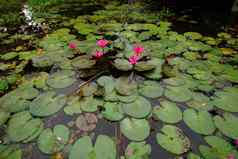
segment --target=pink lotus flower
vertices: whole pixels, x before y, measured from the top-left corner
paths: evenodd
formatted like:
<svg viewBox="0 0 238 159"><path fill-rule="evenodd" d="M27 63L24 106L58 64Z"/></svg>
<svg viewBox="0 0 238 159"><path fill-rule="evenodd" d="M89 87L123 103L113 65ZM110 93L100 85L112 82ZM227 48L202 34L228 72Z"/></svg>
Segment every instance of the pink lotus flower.
<svg viewBox="0 0 238 159"><path fill-rule="evenodd" d="M95 56L98 60L100 58L105 54L101 51L99 51L97 49L94 55L94 58Z"/></svg>
<svg viewBox="0 0 238 159"><path fill-rule="evenodd" d="M144 50L144 47L139 45L135 45L133 48L134 53L136 56L140 56Z"/></svg>
<svg viewBox="0 0 238 159"><path fill-rule="evenodd" d="M232 154L231 154L227 156L227 159L236 159L236 157Z"/></svg>
<svg viewBox="0 0 238 159"><path fill-rule="evenodd" d="M105 48L109 43L109 41L104 39L99 40L97 41L97 45L102 48Z"/></svg>
<svg viewBox="0 0 238 159"><path fill-rule="evenodd" d="M139 57L135 55L131 56L129 58L129 63L133 65L138 63Z"/></svg>
<svg viewBox="0 0 238 159"><path fill-rule="evenodd" d="M77 47L77 46L74 42L70 42L68 46L70 49L76 49Z"/></svg>

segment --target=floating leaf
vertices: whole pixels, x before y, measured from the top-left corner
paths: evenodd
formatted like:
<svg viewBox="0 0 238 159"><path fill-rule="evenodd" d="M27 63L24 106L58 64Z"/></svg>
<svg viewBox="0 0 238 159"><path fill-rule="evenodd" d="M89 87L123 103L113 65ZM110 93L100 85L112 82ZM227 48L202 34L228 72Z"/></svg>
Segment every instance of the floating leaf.
<svg viewBox="0 0 238 159"><path fill-rule="evenodd" d="M124 117L122 109L122 104L120 103L113 102L115 103L109 102L105 102L103 106L105 110L103 111L102 112L103 117L111 121L119 121Z"/></svg>
<svg viewBox="0 0 238 159"><path fill-rule="evenodd" d="M144 143L146 142L131 142L127 147L125 153L126 159L140 159L138 158L143 159L141 158L145 159L149 159L149 158L151 151L151 145L149 144Z"/></svg>
<svg viewBox="0 0 238 159"><path fill-rule="evenodd" d="M238 157L238 153L228 142L221 138L216 136L208 136L204 138L206 142L207 142L210 147L203 145L199 146L199 149L201 153L205 159L225 158L229 157L227 156L233 154L235 157L236 158Z"/></svg>
<svg viewBox="0 0 238 159"><path fill-rule="evenodd" d="M135 118L143 118L147 117L150 113L152 109L151 106L150 102L144 98L140 96L139 95L135 101L131 103L123 104L123 111L127 114Z"/></svg>
<svg viewBox="0 0 238 159"><path fill-rule="evenodd" d="M47 81L47 83L50 87L55 88L65 88L71 85L76 81L75 74L73 71L69 70L61 70L63 71L59 71L51 75Z"/></svg>
<svg viewBox="0 0 238 159"><path fill-rule="evenodd" d="M92 113L85 113L87 114L78 116L75 122L76 127L81 131L86 132L94 130L96 127L96 123L97 125L98 120L96 115Z"/></svg>
<svg viewBox="0 0 238 159"><path fill-rule="evenodd" d="M64 112L68 115L80 114L82 112L80 106L79 98L77 97L73 97L70 101L69 100L67 104L64 108Z"/></svg>
<svg viewBox="0 0 238 159"><path fill-rule="evenodd" d="M83 23L79 22L78 22L74 24L74 27L80 34L85 35L86 35L90 33L96 32L96 27L94 25L90 24Z"/></svg>
<svg viewBox="0 0 238 159"><path fill-rule="evenodd" d="M93 67L96 63L96 61L89 58L89 57L85 55L83 56L79 56L73 59L72 62L72 66L77 68L78 69L89 69Z"/></svg>
<svg viewBox="0 0 238 159"><path fill-rule="evenodd" d="M188 88L184 87L175 87L167 86L165 90L165 91L164 95L169 99L176 102L184 102L189 101L192 97L192 93Z"/></svg>
<svg viewBox="0 0 238 159"><path fill-rule="evenodd" d="M180 121L181 119L182 121L182 113L180 109L178 108L176 104L168 101L162 101L161 103L160 101L160 106L156 106L153 108L153 112L154 116L164 122L169 123L176 123Z"/></svg>
<svg viewBox="0 0 238 159"><path fill-rule="evenodd" d="M238 93L238 89L236 88L228 88L230 87L226 88L225 87L224 91L219 91L215 92L215 95L213 99L213 104L217 107L226 111L233 112L238 112L238 107L236 97L237 99Z"/></svg>
<svg viewBox="0 0 238 159"><path fill-rule="evenodd" d="M138 71L142 72L145 71L149 71L155 69L157 65L157 60L152 60L154 59L151 60L138 62L135 66L135 70Z"/></svg>
<svg viewBox="0 0 238 159"><path fill-rule="evenodd" d="M0 143L0 158L3 159L22 159L23 153L22 155L22 150L18 148L20 147L17 145L1 145Z"/></svg>
<svg viewBox="0 0 238 159"><path fill-rule="evenodd" d="M92 159L90 158L99 159L116 159L116 147L114 141L107 136L103 135L99 135L97 138L94 148L92 142L89 136L85 136L77 140L75 144L73 146L71 150L69 155L69 159L76 159L80 158L85 159Z"/></svg>
<svg viewBox="0 0 238 159"><path fill-rule="evenodd" d="M38 116L43 116L41 117L48 116L49 116L56 113L57 112L65 105L66 101L65 97L61 95L59 95L57 96L55 92L46 92L40 95L35 99L34 99L30 105L30 111L33 115Z"/></svg>
<svg viewBox="0 0 238 159"><path fill-rule="evenodd" d="M13 115L8 123L7 132L7 134L11 141L18 142L23 141L24 143L24 140L29 141L28 138L32 138L30 139L33 140L32 136L34 136L36 138L43 129L43 123L40 119L36 118L33 119L31 115L28 111L24 111ZM34 134L37 133L37 135Z"/></svg>
<svg viewBox="0 0 238 159"><path fill-rule="evenodd" d="M6 111L0 109L0 126L6 122L10 116L10 113Z"/></svg>
<svg viewBox="0 0 238 159"><path fill-rule="evenodd" d="M135 81L131 81L128 77L124 76L121 77L116 80L116 84L115 87L117 91L119 94L127 96L130 95L134 94L137 90L137 85Z"/></svg>
<svg viewBox="0 0 238 159"><path fill-rule="evenodd" d="M214 122L217 128L225 135L233 139L237 139L238 137L238 125L237 127L238 118L235 116L229 113L224 113L222 117L217 115L217 116L214 117Z"/></svg>
<svg viewBox="0 0 238 159"><path fill-rule="evenodd" d="M155 80L159 80L162 76L162 66L164 62L164 60L156 58L153 59L156 64L156 65L155 69L152 70L148 72L143 73L144 76L150 79Z"/></svg>
<svg viewBox="0 0 238 159"><path fill-rule="evenodd" d="M133 67L129 62L128 60L124 59L116 59L114 62L114 66L119 70L124 71L128 71L132 69Z"/></svg>
<svg viewBox="0 0 238 159"><path fill-rule="evenodd" d="M84 97L84 98L80 100L81 110L85 112L93 112L97 111L99 105L100 106L103 104L101 100L93 97L94 96L90 96L88 97Z"/></svg>
<svg viewBox="0 0 238 159"><path fill-rule="evenodd" d="M41 134L38 139L38 146L41 151L46 154L52 154L59 151L63 149L65 144L66 144L69 139L69 130L66 126L62 125L56 125L53 130L53 131L49 128L45 129Z"/></svg>
<svg viewBox="0 0 238 159"><path fill-rule="evenodd" d="M185 123L194 131L197 133L205 135L209 135L213 133L215 130L215 126L213 122L212 116L206 111L202 110L198 111L196 111L192 109L186 109L183 114L183 118Z"/></svg>
<svg viewBox="0 0 238 159"><path fill-rule="evenodd" d="M82 96L92 96L97 90L97 84L95 83L89 83L89 84L82 86L80 92L81 90Z"/></svg>
<svg viewBox="0 0 238 159"><path fill-rule="evenodd" d="M166 125L161 129L162 133L157 133L156 137L157 141L157 143L161 145L163 148L172 153L177 154L182 154L188 151L189 150L191 145L189 139L183 134L182 130L174 126L170 125Z"/></svg>
<svg viewBox="0 0 238 159"><path fill-rule="evenodd" d="M99 86L104 87L105 91L105 94L109 94L114 90L115 84L114 79L112 77L108 76L101 76L97 81L97 82Z"/></svg>
<svg viewBox="0 0 238 159"><path fill-rule="evenodd" d="M150 126L147 120L143 119L136 119L130 118L126 118L120 122L120 129L123 135L125 136L129 139L135 141L142 141L146 139L150 134Z"/></svg>
<svg viewBox="0 0 238 159"><path fill-rule="evenodd" d="M160 83L159 83L155 81L144 81L142 85L139 86L139 93L146 97L151 98L157 98L161 96L162 96L164 90L161 86Z"/></svg>

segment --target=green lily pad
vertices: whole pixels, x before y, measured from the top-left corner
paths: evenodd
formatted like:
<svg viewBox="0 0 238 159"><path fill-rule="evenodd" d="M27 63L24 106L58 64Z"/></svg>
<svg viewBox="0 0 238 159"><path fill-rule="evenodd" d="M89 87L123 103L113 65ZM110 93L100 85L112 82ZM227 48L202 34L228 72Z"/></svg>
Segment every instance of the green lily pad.
<svg viewBox="0 0 238 159"><path fill-rule="evenodd" d="M10 116L10 113L6 111L0 109L0 126L6 122Z"/></svg>
<svg viewBox="0 0 238 159"><path fill-rule="evenodd" d="M97 138L94 148L91 139L89 136L85 136L77 140L73 146L71 150L69 155L69 159L76 159L80 158L85 159L93 159L91 158L98 159L116 159L116 148L115 144L113 140L107 136L103 135L99 135Z"/></svg>
<svg viewBox="0 0 238 159"><path fill-rule="evenodd" d="M137 85L135 81L129 79L129 77L123 76L119 78L116 81L115 87L117 92L121 95L125 95L126 96L131 95L135 93L136 93L137 89Z"/></svg>
<svg viewBox="0 0 238 159"><path fill-rule="evenodd" d="M237 127L238 118L235 116L229 113L224 113L222 117L217 115L217 116L214 117L214 122L217 128L225 135L233 139L237 139L238 137L238 125Z"/></svg>
<svg viewBox="0 0 238 159"><path fill-rule="evenodd" d="M7 90L8 88L8 84L7 80L3 79L0 79L0 92L3 92Z"/></svg>
<svg viewBox="0 0 238 159"><path fill-rule="evenodd" d="M49 116L56 113L65 105L66 101L65 97L61 95L59 95L57 96L55 92L46 92L40 95L35 99L34 99L30 105L30 111L33 115L38 116L44 117L45 116Z"/></svg>
<svg viewBox="0 0 238 159"><path fill-rule="evenodd" d="M85 97L82 99L80 101L81 110L85 112L96 112L98 108L98 106L102 106L103 105L103 101L102 101L99 99L94 98L93 96L88 96L90 97Z"/></svg>
<svg viewBox="0 0 238 159"><path fill-rule="evenodd" d="M187 157L189 159L203 159L201 157L193 153L189 153Z"/></svg>
<svg viewBox="0 0 238 159"><path fill-rule="evenodd" d="M46 154L52 154L59 151L63 149L65 144L68 142L69 138L69 130L66 126L62 125L56 125L53 130L53 131L49 128L45 129L41 134L38 139L38 146L41 151L42 152Z"/></svg>
<svg viewBox="0 0 238 159"><path fill-rule="evenodd" d="M92 83L87 84L83 86L82 86L80 91L82 96L86 96L84 97L95 95L93 94L97 91L97 87L98 88L96 83L90 82Z"/></svg>
<svg viewBox="0 0 238 159"><path fill-rule="evenodd" d="M155 80L159 80L162 76L162 65L164 64L164 60L156 58L154 58L154 60L156 64L156 65L155 69L152 70L148 72L143 73L143 75L149 79Z"/></svg>
<svg viewBox="0 0 238 159"><path fill-rule="evenodd" d="M219 91L215 92L215 97L214 95L213 101L212 103L217 107L226 111L233 112L238 112L238 106L236 98L237 98L238 94L238 89L236 88L225 88L224 91Z"/></svg>
<svg viewBox="0 0 238 159"><path fill-rule="evenodd" d="M21 149L20 149L18 145L4 145L0 144L0 158L3 159L22 159L23 154Z"/></svg>
<svg viewBox="0 0 238 159"><path fill-rule="evenodd" d="M198 111L196 111L192 109L186 109L183 114L183 117L184 121L187 125L189 127L194 131L197 133L205 135L209 135L213 133L215 130L216 129L211 115L206 111L202 110Z"/></svg>
<svg viewBox="0 0 238 159"><path fill-rule="evenodd" d="M165 149L170 152L178 155L182 154L186 152L190 149L191 144L188 138L183 134L182 130L174 126L170 125L166 125L161 129L162 133L157 133L156 137L157 141L158 144Z"/></svg>
<svg viewBox="0 0 238 159"><path fill-rule="evenodd" d="M169 99L176 102L184 102L188 101L192 99L192 93L188 88L184 87L175 87L167 86L165 90L165 91L164 95Z"/></svg>
<svg viewBox="0 0 238 159"><path fill-rule="evenodd" d="M142 141L146 139L150 134L150 126L147 120L143 119L138 119L128 118L124 118L120 123L120 129L123 135L127 137L129 139L133 141Z"/></svg>
<svg viewBox="0 0 238 159"><path fill-rule="evenodd" d="M69 115L73 116L72 115L76 114L80 114L82 113L80 105L79 99L78 97L74 97L69 100L71 101L68 101L66 107L65 105L64 110L65 114Z"/></svg>
<svg viewBox="0 0 238 159"><path fill-rule="evenodd" d="M59 71L51 75L47 81L47 83L50 87L55 88L65 88L71 85L75 82L76 82L75 73L73 71L69 70L61 70L63 71Z"/></svg>
<svg viewBox="0 0 238 159"><path fill-rule="evenodd" d="M151 60L138 62L135 66L135 70L140 72L153 70L154 69L157 67L157 60L152 60L154 59Z"/></svg>
<svg viewBox="0 0 238 159"><path fill-rule="evenodd" d="M114 62L114 66L119 70L124 71L128 71L132 69L133 67L129 62L128 60L124 59L116 59Z"/></svg>
<svg viewBox="0 0 238 159"><path fill-rule="evenodd" d="M115 84L114 79L112 77L108 76L102 76L97 80L97 84L102 87L104 88L105 94L109 94L114 90Z"/></svg>
<svg viewBox="0 0 238 159"><path fill-rule="evenodd" d="M31 140L33 140L32 136L36 137L35 138L39 135L39 131L42 131L43 129L43 123L40 119L36 118L32 118L31 114L27 111L23 111L13 115L8 123L7 132L7 134L10 140L16 142L25 141L23 140L30 141L27 139L31 138ZM37 133L37 135L34 134Z"/></svg>
<svg viewBox="0 0 238 159"><path fill-rule="evenodd" d="M9 60L13 59L18 56L18 53L16 52L11 52L7 53L1 56L1 59L4 60Z"/></svg>
<svg viewBox="0 0 238 159"><path fill-rule="evenodd" d="M149 159L149 158L151 151L151 145L149 144L144 143L146 142L131 142L127 147L125 153L126 159Z"/></svg>
<svg viewBox="0 0 238 159"><path fill-rule="evenodd" d="M235 148L231 146L228 142L221 138L216 136L208 136L204 138L206 142L207 142L209 146L202 145L198 147L202 155L205 159L225 158L227 158L229 154L230 156L232 153L235 157L236 158L238 157L238 153L235 149Z"/></svg>
<svg viewBox="0 0 238 159"><path fill-rule="evenodd" d="M187 38L194 40L199 40L203 37L200 33L194 32L187 32L183 34L185 35L184 36Z"/></svg>
<svg viewBox="0 0 238 159"><path fill-rule="evenodd" d="M124 117L122 109L122 104L120 103L113 102L115 103L109 102L105 102L107 103L104 103L103 107L106 109L103 111L102 112L103 117L107 119L107 120L114 121L119 121Z"/></svg>
<svg viewBox="0 0 238 159"><path fill-rule="evenodd" d="M81 23L82 22L78 22L74 24L74 28L81 34L83 35L87 35L87 34L96 32L97 30L95 26L91 24Z"/></svg>
<svg viewBox="0 0 238 159"><path fill-rule="evenodd" d="M130 116L131 116L135 118L143 118L147 117L150 113L152 109L151 106L150 102L144 98L140 96L138 96L136 100L134 102L130 103L123 104L123 108L122 106L124 112Z"/></svg>
<svg viewBox="0 0 238 159"><path fill-rule="evenodd" d="M182 113L178 106L174 103L167 101L162 101L161 103L160 101L160 106L155 106L153 109L153 113L155 117L164 122L169 123L177 123L182 120Z"/></svg>
<svg viewBox="0 0 238 159"><path fill-rule="evenodd" d="M93 67L96 63L96 61L89 58L89 57L85 55L83 56L79 56L73 59L72 62L72 66L78 69L89 69Z"/></svg>
<svg viewBox="0 0 238 159"><path fill-rule="evenodd" d="M201 93L193 93L193 99L191 101L187 102L187 104L188 106L197 110L207 110L205 111L211 110L213 109L213 105L209 98L210 97L208 97Z"/></svg>
<svg viewBox="0 0 238 159"><path fill-rule="evenodd" d="M139 93L144 96L150 98L157 98L161 96L162 96L164 90L161 86L160 83L159 83L155 81L144 81L142 85L139 85Z"/></svg>

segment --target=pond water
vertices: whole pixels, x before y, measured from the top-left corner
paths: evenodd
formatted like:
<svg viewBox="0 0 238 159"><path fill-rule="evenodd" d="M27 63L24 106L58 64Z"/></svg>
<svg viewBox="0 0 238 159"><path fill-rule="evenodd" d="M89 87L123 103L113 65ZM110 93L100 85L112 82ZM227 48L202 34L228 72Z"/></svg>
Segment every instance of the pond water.
<svg viewBox="0 0 238 159"><path fill-rule="evenodd" d="M10 20L6 21L7 13L0 17L0 55L0 159L133 159L233 159L238 158L238 118L237 114L238 110L237 100L238 94L238 25L235 18L217 14L212 11L200 14L194 10L175 10L168 8L156 9L148 3L131 1L127 3L113 1L109 3L88 0L82 1L71 0L67 2L53 1L39 1L30 0L18 3L20 11L13 7L21 20L16 24L10 24Z"/></svg>

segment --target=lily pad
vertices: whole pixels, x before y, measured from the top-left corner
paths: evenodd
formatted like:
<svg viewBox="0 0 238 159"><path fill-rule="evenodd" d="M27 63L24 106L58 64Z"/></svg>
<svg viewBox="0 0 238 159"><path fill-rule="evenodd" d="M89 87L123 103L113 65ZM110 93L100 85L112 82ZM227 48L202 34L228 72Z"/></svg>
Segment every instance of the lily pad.
<svg viewBox="0 0 238 159"><path fill-rule="evenodd" d="M92 82L90 83L85 85L81 87L81 88L80 92L82 96L86 96L85 97L94 95L94 94L97 90L97 84Z"/></svg>
<svg viewBox="0 0 238 159"><path fill-rule="evenodd" d="M153 113L155 117L164 122L169 123L177 123L182 120L182 113L178 106L174 103L167 101L162 101L161 103L160 101L160 106L155 106L153 109Z"/></svg>
<svg viewBox="0 0 238 159"><path fill-rule="evenodd" d="M151 98L157 98L161 96L162 96L164 90L163 87L161 87L160 83L159 83L155 81L144 81L142 85L139 86L139 93L146 97Z"/></svg>
<svg viewBox="0 0 238 159"><path fill-rule="evenodd" d="M14 142L18 142L23 141L24 143L24 140L29 141L28 139L31 138L31 140L33 140L32 136L34 136L36 138L43 129L43 123L40 119L36 118L32 118L31 114L27 111L23 111L13 115L8 123L7 132L7 134L10 140ZM37 133L37 135L34 134Z"/></svg>
<svg viewBox="0 0 238 159"><path fill-rule="evenodd" d="M176 102L185 102L190 100L191 98L192 100L192 93L188 88L184 87L175 87L167 86L165 90L165 91L164 95L169 99Z"/></svg>
<svg viewBox="0 0 238 159"><path fill-rule="evenodd" d="M0 158L3 159L22 159L23 154L21 149L20 149L18 145L4 145L0 144Z"/></svg>
<svg viewBox="0 0 238 159"><path fill-rule="evenodd" d="M79 115L76 120L75 123L76 126L80 131L85 132L93 131L96 127L96 125L98 121L98 119L96 115L92 113L87 113L84 115Z"/></svg>
<svg viewBox="0 0 238 159"><path fill-rule="evenodd" d="M69 159L76 159L80 158L85 159L89 159L93 158L98 159L116 159L116 148L115 144L113 140L107 136L103 135L99 135L97 138L94 148L91 139L89 136L85 136L77 140L73 146L71 150L69 155Z"/></svg>
<svg viewBox="0 0 238 159"><path fill-rule="evenodd" d="M97 111L98 107L98 106L102 106L103 105L103 101L92 96L88 96L90 97L84 97L84 98L80 100L81 110L85 112L93 112Z"/></svg>
<svg viewBox="0 0 238 159"><path fill-rule="evenodd" d="M97 80L97 84L102 87L104 88L105 94L109 94L114 90L115 84L114 79L112 77L108 76L102 76Z"/></svg>
<svg viewBox="0 0 238 159"><path fill-rule="evenodd" d="M124 95L126 96L131 95L135 93L136 93L137 89L137 85L135 81L129 79L129 77L123 76L121 77L116 80L116 84L115 86L116 90L120 95Z"/></svg>
<svg viewBox="0 0 238 159"><path fill-rule="evenodd" d="M135 70L141 72L145 71L149 71L155 69L157 65L157 60L152 60L154 59L151 60L138 62L135 66Z"/></svg>
<svg viewBox="0 0 238 159"><path fill-rule="evenodd" d="M215 96L213 97L213 101L212 103L217 107L226 111L233 112L238 112L238 104L236 98L237 100L238 93L238 89L236 88L228 88L230 87L226 88L225 87L224 91L219 91L215 92Z"/></svg>
<svg viewBox="0 0 238 159"><path fill-rule="evenodd" d="M225 158L227 158L230 154L234 155L236 159L238 157L238 153L235 149L235 148L231 146L228 142L221 138L216 136L208 136L204 138L206 142L207 142L210 147L203 145L199 146L199 149L201 153L205 159Z"/></svg>
<svg viewBox="0 0 238 159"><path fill-rule="evenodd" d="M123 135L127 137L129 139L133 141L142 141L146 139L150 134L150 126L147 120L143 119L138 119L128 118L124 118L120 123L120 129Z"/></svg>
<svg viewBox="0 0 238 159"><path fill-rule="evenodd" d="M191 129L197 133L205 135L209 135L213 133L215 130L215 126L212 117L208 112L203 110L197 111L196 111L192 109L186 109L183 114L183 117L184 121Z"/></svg>
<svg viewBox="0 0 238 159"><path fill-rule="evenodd" d="M125 153L126 159L149 159L149 158L151 151L151 145L149 144L144 143L146 142L131 142L127 147Z"/></svg>
<svg viewBox="0 0 238 159"><path fill-rule="evenodd" d="M178 155L182 154L186 152L190 149L191 144L188 138L183 134L182 130L174 126L168 125L166 125L161 129L162 133L157 133L156 137L157 141L158 144L165 149L170 152Z"/></svg>
<svg viewBox="0 0 238 159"><path fill-rule="evenodd" d="M217 115L217 116L214 117L214 122L217 128L225 135L233 139L237 139L238 137L238 125L237 127L238 118L235 116L229 113L224 113L222 117Z"/></svg>
<svg viewBox="0 0 238 159"><path fill-rule="evenodd" d="M35 99L34 99L30 105L30 111L33 115L38 116L44 117L45 116L49 116L56 113L64 106L66 102L66 98L64 96L60 95L56 95L56 93L54 92L46 92L40 95Z"/></svg>
<svg viewBox="0 0 238 159"><path fill-rule="evenodd" d="M66 106L64 108L64 112L68 115L80 114L82 112L80 106L79 98L78 97L74 97L69 100L71 101L68 101Z"/></svg>
<svg viewBox="0 0 238 159"><path fill-rule="evenodd" d="M153 60L155 61L156 65L155 69L152 70L148 72L143 73L143 75L149 79L155 80L159 80L162 76L162 65L164 64L164 60L156 58L156 59Z"/></svg>
<svg viewBox="0 0 238 159"><path fill-rule="evenodd" d="M96 61L91 59L86 55L82 56L79 56L73 59L72 62L72 66L78 69L89 69L93 67L96 63Z"/></svg>
<svg viewBox="0 0 238 159"><path fill-rule="evenodd" d="M116 59L114 62L114 66L119 70L124 71L128 71L132 69L133 67L129 62L128 60L124 59Z"/></svg>
<svg viewBox="0 0 238 159"><path fill-rule="evenodd" d="M10 113L6 111L0 109L0 126L6 122L10 116Z"/></svg>
<svg viewBox="0 0 238 159"><path fill-rule="evenodd" d="M61 70L63 71L59 71L51 75L47 81L47 83L50 87L55 88L65 88L71 85L75 82L76 82L75 73L73 71L69 70Z"/></svg>
<svg viewBox="0 0 238 159"><path fill-rule="evenodd" d="M97 27L91 24L89 24L78 22L74 24L74 28L81 34L84 35L86 35L90 33L96 32L97 29L95 28Z"/></svg>
<svg viewBox="0 0 238 159"><path fill-rule="evenodd" d="M144 98L140 96L139 95L135 101L131 103L123 104L123 111L130 116L134 117L135 118L143 118L147 117L150 113L152 109L151 106L150 102Z"/></svg>
<svg viewBox="0 0 238 159"><path fill-rule="evenodd" d="M45 129L41 134L38 139L38 146L41 151L46 154L52 154L59 151L63 149L65 144L68 142L69 138L69 130L66 126L62 125L56 125L53 130L53 131L49 128Z"/></svg>
<svg viewBox="0 0 238 159"><path fill-rule="evenodd" d="M107 119L107 120L114 121L119 121L124 117L122 109L122 104L120 103L112 102L114 103L110 102L105 102L103 106L105 110L103 111L102 112L103 117Z"/></svg>

